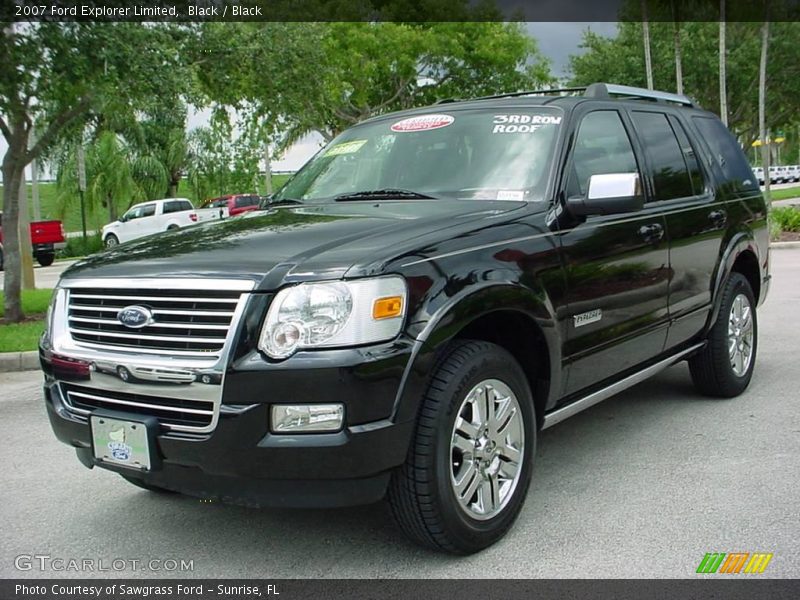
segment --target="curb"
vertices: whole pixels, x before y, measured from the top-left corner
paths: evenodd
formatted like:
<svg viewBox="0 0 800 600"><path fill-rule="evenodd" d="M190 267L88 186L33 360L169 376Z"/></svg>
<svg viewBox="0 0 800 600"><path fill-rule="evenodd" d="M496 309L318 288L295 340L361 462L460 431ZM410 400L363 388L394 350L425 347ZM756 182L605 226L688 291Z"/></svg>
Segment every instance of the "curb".
<svg viewBox="0 0 800 600"><path fill-rule="evenodd" d="M0 373L7 372L38 370L40 367L38 351L30 351L26 352L8 352L0 353Z"/></svg>
<svg viewBox="0 0 800 600"><path fill-rule="evenodd" d="M775 249L800 249L800 241L786 241L782 242L770 242L770 248Z"/></svg>

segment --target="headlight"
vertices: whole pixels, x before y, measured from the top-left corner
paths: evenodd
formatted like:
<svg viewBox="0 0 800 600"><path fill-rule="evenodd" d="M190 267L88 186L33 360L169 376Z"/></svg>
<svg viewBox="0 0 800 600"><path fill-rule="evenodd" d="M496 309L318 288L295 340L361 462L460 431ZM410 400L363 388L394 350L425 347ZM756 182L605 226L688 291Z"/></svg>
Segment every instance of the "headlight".
<svg viewBox="0 0 800 600"><path fill-rule="evenodd" d="M259 342L259 348L272 358L286 358L299 349L352 346L384 341L394 338L400 331L406 311L406 286L403 278L395 276L344 282L340 281L300 284L281 290L276 296L269 309Z"/></svg>

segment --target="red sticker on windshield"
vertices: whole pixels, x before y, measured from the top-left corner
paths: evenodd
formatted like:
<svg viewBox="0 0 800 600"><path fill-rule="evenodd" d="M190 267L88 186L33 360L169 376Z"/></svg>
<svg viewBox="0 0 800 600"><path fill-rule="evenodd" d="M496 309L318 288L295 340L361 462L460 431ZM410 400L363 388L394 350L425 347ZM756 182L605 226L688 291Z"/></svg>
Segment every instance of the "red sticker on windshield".
<svg viewBox="0 0 800 600"><path fill-rule="evenodd" d="M438 129L448 126L454 122L454 117L443 114L433 114L408 118L395 123L391 126L391 130L395 132L409 132Z"/></svg>

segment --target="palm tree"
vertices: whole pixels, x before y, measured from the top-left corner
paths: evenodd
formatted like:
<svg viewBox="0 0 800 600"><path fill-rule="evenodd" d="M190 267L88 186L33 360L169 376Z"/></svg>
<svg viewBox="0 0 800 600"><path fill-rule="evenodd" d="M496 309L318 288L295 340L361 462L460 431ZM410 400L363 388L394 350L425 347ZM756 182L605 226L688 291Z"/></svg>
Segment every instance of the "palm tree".
<svg viewBox="0 0 800 600"><path fill-rule="evenodd" d="M87 147L85 157L87 186L86 203L89 212L98 216L101 210L107 211L109 221L116 220L121 210L126 210L133 202L160 197L167 185L167 171L158 159L150 155L136 153L121 135L109 130L104 130ZM59 190L58 201L62 216L66 212L68 204L78 197L77 164L77 149L80 142L74 142L63 149L57 162L58 168L57 185Z"/></svg>

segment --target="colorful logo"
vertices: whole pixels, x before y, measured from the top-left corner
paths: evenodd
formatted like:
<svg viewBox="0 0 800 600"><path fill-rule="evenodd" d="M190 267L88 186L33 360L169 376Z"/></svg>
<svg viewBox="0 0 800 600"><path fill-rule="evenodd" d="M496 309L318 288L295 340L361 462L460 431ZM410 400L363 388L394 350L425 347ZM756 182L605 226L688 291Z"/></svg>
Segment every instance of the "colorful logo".
<svg viewBox="0 0 800 600"><path fill-rule="evenodd" d="M771 553L706 553L695 572L699 573L708 574L721 573L734 574L745 573L750 574L763 573L774 555Z"/></svg>

